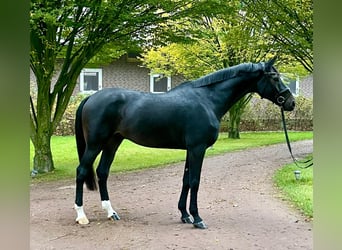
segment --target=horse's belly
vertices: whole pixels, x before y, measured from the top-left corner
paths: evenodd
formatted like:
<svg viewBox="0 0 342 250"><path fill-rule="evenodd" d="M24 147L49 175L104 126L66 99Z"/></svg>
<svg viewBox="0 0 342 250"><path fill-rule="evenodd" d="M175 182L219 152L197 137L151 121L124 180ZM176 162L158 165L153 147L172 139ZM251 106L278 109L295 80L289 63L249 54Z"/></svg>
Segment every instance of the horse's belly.
<svg viewBox="0 0 342 250"><path fill-rule="evenodd" d="M185 149L185 144L184 139L181 133L175 134L171 134L166 131L161 131L156 130L152 131L143 131L131 133L123 134L124 137L132 141L137 144L147 147L162 148L181 149Z"/></svg>

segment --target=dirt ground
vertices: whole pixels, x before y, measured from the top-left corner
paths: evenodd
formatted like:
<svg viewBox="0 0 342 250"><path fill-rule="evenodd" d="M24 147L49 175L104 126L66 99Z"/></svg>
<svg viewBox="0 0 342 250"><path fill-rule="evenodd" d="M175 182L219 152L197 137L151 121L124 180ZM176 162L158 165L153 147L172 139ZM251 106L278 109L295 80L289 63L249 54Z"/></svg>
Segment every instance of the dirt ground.
<svg viewBox="0 0 342 250"><path fill-rule="evenodd" d="M101 209L99 193L85 190L84 197L84 205L90 224L82 226L75 223L76 213L73 209L75 185L73 181L63 181L31 185L30 190L30 249L85 249L201 249L254 250L313 249L312 221L309 221L283 199L272 183L272 175L281 165L292 162L285 143L272 146L237 152L206 158L204 162L198 200L200 214L208 226L207 230L195 229L192 225L181 223L177 206L180 190L184 163L175 164L162 168L119 174L111 174L108 181L108 187L113 207L122 219L118 221L107 220L105 211ZM312 140L292 143L294 155L298 158L313 151Z"/></svg>

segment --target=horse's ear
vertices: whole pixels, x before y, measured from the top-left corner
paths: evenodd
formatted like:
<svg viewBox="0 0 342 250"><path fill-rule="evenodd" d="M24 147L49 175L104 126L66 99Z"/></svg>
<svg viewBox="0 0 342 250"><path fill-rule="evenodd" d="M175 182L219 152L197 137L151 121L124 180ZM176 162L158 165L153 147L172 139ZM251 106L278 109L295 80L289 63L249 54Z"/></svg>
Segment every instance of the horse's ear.
<svg viewBox="0 0 342 250"><path fill-rule="evenodd" d="M277 59L277 56L274 57L266 62L265 65L265 69L266 71L270 71L273 65Z"/></svg>
<svg viewBox="0 0 342 250"><path fill-rule="evenodd" d="M266 66L265 64L266 68L265 66L266 70L272 69L271 68L274 64L277 59L277 56L274 56L273 58L266 62Z"/></svg>

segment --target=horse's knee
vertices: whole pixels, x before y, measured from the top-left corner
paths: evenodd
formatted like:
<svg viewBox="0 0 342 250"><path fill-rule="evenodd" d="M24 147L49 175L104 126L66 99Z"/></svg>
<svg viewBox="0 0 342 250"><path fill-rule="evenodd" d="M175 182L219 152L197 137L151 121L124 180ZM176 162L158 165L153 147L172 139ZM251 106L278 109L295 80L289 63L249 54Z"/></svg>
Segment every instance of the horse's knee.
<svg viewBox="0 0 342 250"><path fill-rule="evenodd" d="M77 166L76 181L79 182L84 182L85 179L87 175L87 169L86 169L83 167L79 166L78 168Z"/></svg>

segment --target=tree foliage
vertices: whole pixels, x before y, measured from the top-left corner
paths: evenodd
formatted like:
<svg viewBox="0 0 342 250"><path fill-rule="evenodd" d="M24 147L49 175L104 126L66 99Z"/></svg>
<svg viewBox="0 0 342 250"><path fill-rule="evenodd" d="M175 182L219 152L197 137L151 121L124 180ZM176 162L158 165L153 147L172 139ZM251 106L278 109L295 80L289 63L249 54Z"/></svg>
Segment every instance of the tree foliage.
<svg viewBox="0 0 342 250"><path fill-rule="evenodd" d="M33 0L30 3L30 38L31 42L30 59L30 67L36 79L37 87L36 98L31 98L30 118L31 138L35 149L34 168L40 172L47 172L54 169L50 145L50 139L62 117L75 87L78 76L84 66L91 63L96 64L110 61L131 49L160 46L149 54L157 53L155 65L151 61L146 63L155 70L162 69L169 74L180 73L192 79L215 70L247 61L258 61L264 58L266 54L270 55L281 52L283 58L291 62L293 57L300 62L308 71L312 72L312 0L245 0L241 1L199 0L167 0L163 1L149 0L126 1L122 0L80 0L43 1Z"/></svg>
<svg viewBox="0 0 342 250"><path fill-rule="evenodd" d="M245 0L241 1L230 1L220 7L224 11L213 16L208 15L198 16L194 19L187 19L174 27L172 32L176 38L174 43L150 51L144 55L145 64L156 72L169 75L176 74L181 74L190 79L194 79L210 72L244 62L256 62L264 60L276 54L280 56L282 62L279 68L282 72L302 76L307 75L307 71L311 73L313 68L312 47L312 0ZM239 126L241 114L252 96L248 95L235 104L229 111L230 116L229 137L234 138L239 138Z"/></svg>
<svg viewBox="0 0 342 250"><path fill-rule="evenodd" d="M266 35L273 39L272 46L274 50L284 55L289 55L302 64L305 69L309 72L313 72L313 0L242 0L243 5L246 10L246 16L249 23L255 27L264 29ZM283 57L283 59L289 59L289 57Z"/></svg>
<svg viewBox="0 0 342 250"><path fill-rule="evenodd" d="M225 68L245 62L258 62L263 59L270 50L268 43L261 30L254 27L245 25L245 19L239 1L231 1L220 8L226 10L214 16L203 15L192 20L188 19L180 24L173 26L174 33L179 34L185 31L187 32L187 40L181 39L176 42L149 51L143 55L145 64L156 73L163 73L167 75L175 75L179 74L185 76L188 80L197 78L214 71ZM247 95L235 104L229 111L230 115L229 138L239 138L239 129L240 117L245 107L251 98L251 95Z"/></svg>

